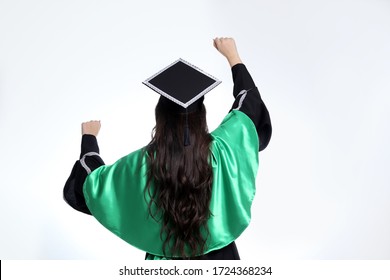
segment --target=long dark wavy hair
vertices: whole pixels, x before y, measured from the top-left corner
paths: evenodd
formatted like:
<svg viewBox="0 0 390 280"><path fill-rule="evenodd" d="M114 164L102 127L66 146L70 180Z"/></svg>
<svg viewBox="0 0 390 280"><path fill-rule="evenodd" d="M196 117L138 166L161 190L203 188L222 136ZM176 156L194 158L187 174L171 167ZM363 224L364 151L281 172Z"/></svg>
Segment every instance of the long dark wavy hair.
<svg viewBox="0 0 390 280"><path fill-rule="evenodd" d="M197 109L187 115L174 109L165 102L160 98L155 110L156 118L156 125L153 130L152 139L146 149L148 165L148 178L145 192L150 196L149 213L152 217L162 223L161 237L164 241L162 249L165 255L183 258L191 258L203 254L209 232L207 222L211 214L209 208L212 186L212 170L210 160L210 149L211 137L208 131L206 120L206 110L203 103L197 104ZM184 146L184 131L187 123L189 128L190 145Z"/></svg>

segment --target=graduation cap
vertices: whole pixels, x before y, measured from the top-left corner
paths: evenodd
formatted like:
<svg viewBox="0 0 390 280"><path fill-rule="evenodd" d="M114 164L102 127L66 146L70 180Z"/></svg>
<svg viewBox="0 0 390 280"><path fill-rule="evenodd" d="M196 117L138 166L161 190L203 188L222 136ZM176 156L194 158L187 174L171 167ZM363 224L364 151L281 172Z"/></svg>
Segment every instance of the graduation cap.
<svg viewBox="0 0 390 280"><path fill-rule="evenodd" d="M159 102L163 102L175 111L186 114L185 141L185 146L190 145L189 140L189 134L187 118L188 113L196 110L203 101L204 95L220 84L220 81L197 67L180 58L171 64L161 70L142 83L161 95Z"/></svg>

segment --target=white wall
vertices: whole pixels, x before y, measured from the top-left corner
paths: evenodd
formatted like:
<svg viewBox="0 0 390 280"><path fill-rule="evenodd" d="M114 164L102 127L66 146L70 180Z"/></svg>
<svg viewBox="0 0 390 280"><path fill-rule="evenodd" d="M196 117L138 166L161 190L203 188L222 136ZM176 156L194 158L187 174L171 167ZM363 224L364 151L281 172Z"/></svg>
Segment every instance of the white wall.
<svg viewBox="0 0 390 280"><path fill-rule="evenodd" d="M99 138L103 158L108 163L148 143L154 122L153 110L158 97L141 82L162 67L181 56L222 80L222 84L206 97L210 131L218 125L233 102L231 75L227 63L212 47L212 38L219 36L235 36L242 58L251 72L270 111L273 124L273 137L268 148L261 155L257 195L254 202L252 224L237 242L242 259L390 259L390 172L389 126L390 84L390 2L385 0L297 1L229 1L225 0L169 1L47 1L0 1L0 167L1 172L0 205L0 259L101 259L110 258L143 259L144 253L129 246L103 228L92 218L72 210L62 199L62 188L79 153L81 121L102 119L102 128Z"/></svg>

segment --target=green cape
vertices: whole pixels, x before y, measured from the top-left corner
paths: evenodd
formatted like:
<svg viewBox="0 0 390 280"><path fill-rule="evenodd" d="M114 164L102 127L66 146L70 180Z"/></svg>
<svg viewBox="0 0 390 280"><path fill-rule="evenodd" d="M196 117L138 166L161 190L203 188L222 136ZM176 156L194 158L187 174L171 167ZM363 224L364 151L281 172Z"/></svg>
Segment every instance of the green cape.
<svg viewBox="0 0 390 280"><path fill-rule="evenodd" d="M254 124L248 116L239 111L231 111L224 119L217 129L212 132L211 157L213 176L212 194L210 208L212 215L208 222L210 234L207 240L206 253L226 246L239 237L249 224L251 216L250 208L255 194L255 181L258 168L258 153L259 147L258 136ZM120 159L112 165L101 166L88 175L84 185L84 194L87 205L93 216L106 228L133 246L157 256L163 256L162 246L163 242L160 237L161 224L148 215L148 196L143 193L147 179L147 168L146 157L144 149L140 149Z"/></svg>

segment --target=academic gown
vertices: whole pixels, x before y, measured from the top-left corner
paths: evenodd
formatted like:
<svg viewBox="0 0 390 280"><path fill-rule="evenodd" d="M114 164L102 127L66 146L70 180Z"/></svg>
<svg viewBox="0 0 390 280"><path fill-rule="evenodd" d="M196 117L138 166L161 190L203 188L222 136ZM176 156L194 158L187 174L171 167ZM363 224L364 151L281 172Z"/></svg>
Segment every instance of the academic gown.
<svg viewBox="0 0 390 280"><path fill-rule="evenodd" d="M258 152L264 149L268 144L271 137L271 123L268 111L249 73L244 64L238 64L232 68L233 79L234 83L233 94L235 100L229 113L215 131L211 132L212 140L210 150L213 173L213 182L210 209L212 214L208 222L210 234L206 242L206 250L200 259L239 259L238 251L234 242L246 228L249 224L251 216L250 210L256 189L255 181L258 167ZM162 249L162 241L160 235L161 224L148 216L147 206L149 197L145 196L146 174L147 167L144 147L125 156L111 165L105 165L99 154L99 148L95 137L91 135L84 135L82 139L82 149L79 160L75 164L64 188L64 198L76 210L92 215L106 228L130 244L146 252L146 259L169 259L177 256L164 256Z"/></svg>

